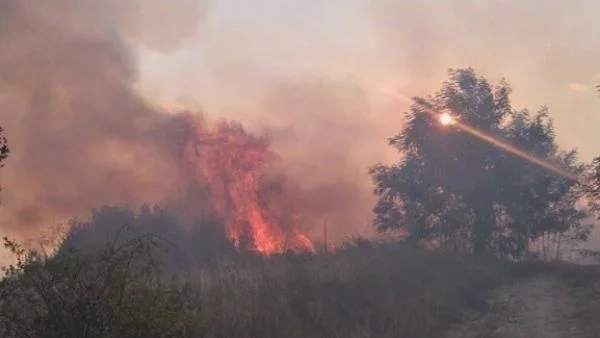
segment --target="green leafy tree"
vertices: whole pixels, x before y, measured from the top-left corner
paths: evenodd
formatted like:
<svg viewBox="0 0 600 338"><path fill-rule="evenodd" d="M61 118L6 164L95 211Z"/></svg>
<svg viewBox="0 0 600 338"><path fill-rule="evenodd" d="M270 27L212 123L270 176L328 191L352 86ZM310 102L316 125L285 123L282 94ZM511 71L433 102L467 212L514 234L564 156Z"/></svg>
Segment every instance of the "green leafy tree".
<svg viewBox="0 0 600 338"><path fill-rule="evenodd" d="M582 229L582 239L588 231L583 221L587 213L576 208L575 204L579 196L574 189L576 182L567 178L559 177L499 147L495 147L460 128L440 125L436 112L450 111L460 124L472 127L484 134L509 143L536 156L556 162L575 171L580 171L585 168L577 162L576 152L561 153L555 143L554 129L546 107L534 114L524 111L514 111L510 103L510 88L504 81L494 87L471 69L450 70L449 78L438 92L426 98L415 98L403 130L388 142L400 152L401 160L393 165L377 165L370 170L379 200L375 208L376 225L380 230L401 229L409 241L425 243L478 254L492 250L518 258L528 251L532 241L549 232L563 233L575 229Z"/></svg>

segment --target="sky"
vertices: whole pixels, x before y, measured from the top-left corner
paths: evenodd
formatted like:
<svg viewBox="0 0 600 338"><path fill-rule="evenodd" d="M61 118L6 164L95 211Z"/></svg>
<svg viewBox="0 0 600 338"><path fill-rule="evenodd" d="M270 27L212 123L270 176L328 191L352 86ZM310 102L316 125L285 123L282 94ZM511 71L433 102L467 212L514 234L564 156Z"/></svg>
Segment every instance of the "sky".
<svg viewBox="0 0 600 338"><path fill-rule="evenodd" d="M220 0L209 3L204 21L198 27L197 33L181 43L179 50L168 54L141 51L141 87L155 97L197 103L212 115L233 117L255 123L294 123L304 116L293 116L284 122L277 116L285 114L265 108L276 87L286 84L304 85L316 82L331 86L347 81L359 86L369 98L368 111L363 112L364 128L375 135L366 142L379 142L384 149L386 138L396 131L397 115L406 108L406 102L398 102L381 88L393 89L409 97L434 92L445 78L447 69L470 66L493 82L505 77L514 88L513 101L516 108L536 109L547 104L555 121L559 140L564 147L579 149L583 158L587 160L597 155L600 144L600 100L593 87L600 79L600 23L594 13L600 12L600 3L593 0L564 1L554 0L526 0L522 1L480 0L417 1L411 0L332 0L324 2L310 2L298 0L258 0L251 3L239 0ZM374 156L384 160L393 154L383 152Z"/></svg>

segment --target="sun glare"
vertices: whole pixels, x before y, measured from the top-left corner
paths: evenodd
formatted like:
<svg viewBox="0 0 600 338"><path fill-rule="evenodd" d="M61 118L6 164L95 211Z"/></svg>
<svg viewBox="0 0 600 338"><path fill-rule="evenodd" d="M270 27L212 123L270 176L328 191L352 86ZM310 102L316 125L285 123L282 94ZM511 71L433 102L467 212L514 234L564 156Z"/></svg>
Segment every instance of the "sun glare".
<svg viewBox="0 0 600 338"><path fill-rule="evenodd" d="M439 115L440 123L444 126L448 126L453 124L457 121L455 121L453 116L448 113L443 113Z"/></svg>
<svg viewBox="0 0 600 338"><path fill-rule="evenodd" d="M455 118L450 114L446 112L439 115L439 121L443 126L447 126L451 125L455 123Z"/></svg>

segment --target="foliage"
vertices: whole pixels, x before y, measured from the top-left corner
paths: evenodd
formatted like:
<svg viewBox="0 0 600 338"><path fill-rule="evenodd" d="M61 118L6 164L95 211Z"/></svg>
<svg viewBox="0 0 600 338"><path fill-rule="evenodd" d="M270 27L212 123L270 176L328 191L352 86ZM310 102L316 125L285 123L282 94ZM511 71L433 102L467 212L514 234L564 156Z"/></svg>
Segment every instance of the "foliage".
<svg viewBox="0 0 600 338"><path fill-rule="evenodd" d="M8 156L10 152L10 148L8 146L7 138L3 135L1 136L0 137L0 167L4 167L4 162ZM0 134L4 133L4 129L0 127Z"/></svg>
<svg viewBox="0 0 600 338"><path fill-rule="evenodd" d="M232 258L238 254L226 235L222 224L211 218L185 220L174 213L157 206L151 207L143 204L138 212L126 208L106 206L99 209L93 210L91 217L86 220L75 219L71 222L69 231L63 241L60 250L67 250L75 248L81 251L99 250L108 242L117 240L121 243L132 239L140 235L151 235L160 239L163 244L169 246L169 254L154 253L168 269L187 269L193 266L207 264L216 264L217 258L227 257ZM129 231L122 232L125 226Z"/></svg>
<svg viewBox="0 0 600 338"><path fill-rule="evenodd" d="M207 268L204 274L212 276L209 280L195 276L185 282L161 282L155 261L151 260L152 247L162 243L144 235L117 247L112 244L93 254L76 251L63 252L54 258L44 258L34 251L27 251L7 240L6 245L19 257L19 263L7 270L8 276L0 285L0 335L4 337L201 337L329 337L430 337L459 317L461 306L481 306L487 291L501 282L506 274L505 265L494 261L470 261L448 256L443 256L396 243L384 244L357 242L336 253L320 255L284 255L269 258Z"/></svg>
<svg viewBox="0 0 600 338"><path fill-rule="evenodd" d="M0 283L0 336L8 337L158 337L181 336L185 329L179 325L179 309L184 301L179 294L174 294L159 279L157 262L152 257L151 250L159 242L150 236L142 236L128 241L120 245L108 245L100 252L83 254L74 250L61 252L55 257L46 257L38 250L26 250L18 244L5 238L5 248L15 254L17 263L4 269L6 276Z"/></svg>
<svg viewBox="0 0 600 338"><path fill-rule="evenodd" d="M588 214L587 210L580 210L575 206L581 195L574 180L556 175L499 147L495 147L466 131L475 129L484 137L502 141L577 174L582 173L586 168L577 161L576 151L561 152L556 145L553 126L546 107L534 114L525 111L515 111L510 104L510 88L504 81L493 87L471 69L450 70L448 81L444 82L440 91L427 98L415 98L403 130L388 142L401 153L402 159L394 165L376 165L371 171L379 201L375 208L377 226L380 230L401 229L409 241L431 244L460 251L479 253L490 251L518 258L527 253L531 242L549 234L570 233L575 241L584 240L589 233L589 226L583 223ZM458 126L440 126L437 120L438 112L450 111L458 122Z"/></svg>
<svg viewBox="0 0 600 338"><path fill-rule="evenodd" d="M593 164L594 171L593 173L591 187L591 195L596 199L600 197L600 157L594 159Z"/></svg>
<svg viewBox="0 0 600 338"><path fill-rule="evenodd" d="M0 127L0 168L5 166L5 161L9 155L10 151L10 147L9 149L8 144L7 138L3 135L4 131L4 129Z"/></svg>
<svg viewBox="0 0 600 338"><path fill-rule="evenodd" d="M600 203L600 157L598 157L593 160L592 167L591 183L590 186L589 194L592 200L596 202ZM596 87L600 94L600 82ZM600 214L597 218L600 219ZM600 210L595 210L598 211Z"/></svg>

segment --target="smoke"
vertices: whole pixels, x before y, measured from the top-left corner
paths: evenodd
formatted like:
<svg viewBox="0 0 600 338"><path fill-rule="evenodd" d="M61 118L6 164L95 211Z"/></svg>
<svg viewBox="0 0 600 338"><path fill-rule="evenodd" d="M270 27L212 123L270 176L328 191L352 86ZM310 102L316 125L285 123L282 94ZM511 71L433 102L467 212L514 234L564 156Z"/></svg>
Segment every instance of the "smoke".
<svg viewBox="0 0 600 338"><path fill-rule="evenodd" d="M134 1L52 0L0 0L0 39L7 48L0 49L0 122L5 128L14 152L2 174L2 230L31 231L106 203L126 205L167 200L183 195L185 186L165 148L171 147L171 137L160 128L169 117L156 111L148 102L170 102L182 100L200 104L208 115L236 119L255 132L268 132L288 177L292 178L297 207L305 222L316 226L313 235L319 235L326 220L333 240L357 233L369 233L373 199L367 168L376 162L394 160L396 155L386 146L386 139L401 128L401 113L409 102L388 94L390 87L405 96L422 95L434 91L445 78L447 68L471 66L494 82L505 76L515 89L514 103L518 107L550 106L561 142L567 147L579 147L584 158L592 158L600 144L600 137L594 129L600 120L596 112L600 103L592 88L600 72L598 39L600 28L596 17L600 4L593 0L575 2L532 0L516 2L502 0L426 2L415 0L352 1L338 0L311 2L296 0L221 0L208 5L199 0L138 0Z"/></svg>
<svg viewBox="0 0 600 338"><path fill-rule="evenodd" d="M12 155L2 175L5 190L2 195L1 231L26 236L34 235L40 228L54 225L70 217L78 216L104 204L112 204L137 206L144 201L158 202L179 193L182 183L176 174L175 162L170 157L168 136L159 126L166 124L166 116L158 113L132 89L139 76L135 53L130 47L133 42L164 51L175 48L195 31L203 17L204 9L198 1L176 1L169 4L159 0L118 1L70 0L37 1L33 0L2 0L0 4L0 40L3 47L0 53L0 119L10 143Z"/></svg>
<svg viewBox="0 0 600 338"><path fill-rule="evenodd" d="M385 136L374 131L385 129L383 124L372 113L368 95L359 84L351 80L324 82L317 79L308 79L304 81L282 83L274 87L263 106L265 111L274 112L267 128L273 140L273 148L281 155L286 174L297 184L295 192L300 213L306 217L305 221L313 226L319 235L322 230L322 225L327 222L330 239L335 241L359 234L370 234L372 215L370 208L374 201L371 184L368 178L368 167L382 158L387 150L385 146ZM392 118L387 122L396 120Z"/></svg>

